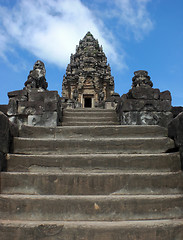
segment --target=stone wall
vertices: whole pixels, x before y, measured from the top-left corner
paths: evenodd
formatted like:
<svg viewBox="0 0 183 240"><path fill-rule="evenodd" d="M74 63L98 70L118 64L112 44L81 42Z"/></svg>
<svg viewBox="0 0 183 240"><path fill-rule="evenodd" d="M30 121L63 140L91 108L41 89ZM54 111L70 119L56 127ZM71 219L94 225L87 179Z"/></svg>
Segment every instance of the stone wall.
<svg viewBox="0 0 183 240"><path fill-rule="evenodd" d="M10 152L12 152L13 141L13 137L18 136L18 126L10 122L8 118L4 113L0 112L0 171L6 170L6 154Z"/></svg>
<svg viewBox="0 0 183 240"><path fill-rule="evenodd" d="M183 169L183 112L182 112L170 122L168 126L168 134L170 138L174 139L176 147L178 148L180 152L181 161L182 171Z"/></svg>
<svg viewBox="0 0 183 240"><path fill-rule="evenodd" d="M171 95L169 91L162 92L158 89L152 88L153 84L148 75L148 71L141 71L143 70L134 72L135 75L132 80L133 82L132 87L127 94L123 94L117 106L117 112L119 116L119 120L122 125L154 125L167 126L170 121L172 120L173 116L171 112Z"/></svg>
<svg viewBox="0 0 183 240"><path fill-rule="evenodd" d="M7 115L8 115L11 122L15 123L19 126L23 125L36 126L44 126L49 127L47 126L53 127L57 126L59 121L60 121L60 102L59 100L60 98L57 91L46 91L40 92L40 91L36 89L31 89L33 90L22 90L11 92L8 93L9 99L8 110Z"/></svg>

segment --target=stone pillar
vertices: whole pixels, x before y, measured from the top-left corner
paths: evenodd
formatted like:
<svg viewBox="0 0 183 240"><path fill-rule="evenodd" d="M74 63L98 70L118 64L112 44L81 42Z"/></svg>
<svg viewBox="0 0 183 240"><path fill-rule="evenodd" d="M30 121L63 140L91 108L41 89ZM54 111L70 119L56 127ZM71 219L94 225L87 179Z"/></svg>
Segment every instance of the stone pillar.
<svg viewBox="0 0 183 240"><path fill-rule="evenodd" d="M167 127L168 123L172 120L171 105L171 95L169 91L160 92L160 90L152 88L153 84L148 75L148 72L140 70L133 73L135 74L132 80L133 82L132 87L127 94L122 95L117 107L117 111L119 115L119 119L122 125L158 125L162 126Z"/></svg>

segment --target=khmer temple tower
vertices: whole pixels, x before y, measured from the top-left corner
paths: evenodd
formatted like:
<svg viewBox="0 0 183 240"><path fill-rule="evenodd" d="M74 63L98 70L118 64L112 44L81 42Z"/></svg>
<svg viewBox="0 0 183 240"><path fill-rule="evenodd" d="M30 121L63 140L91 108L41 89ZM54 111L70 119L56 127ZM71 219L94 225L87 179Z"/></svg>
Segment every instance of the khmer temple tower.
<svg viewBox="0 0 183 240"><path fill-rule="evenodd" d="M76 53L71 55L70 59L70 63L67 67L66 74L63 78L62 91L62 96L66 99L70 99L79 103L81 107L86 108L84 107L92 108L96 107L103 101L104 101L112 96L114 92L114 79L111 75L111 70L110 66L107 62L107 58L104 53L102 47L89 31L79 43L79 46L76 47Z"/></svg>

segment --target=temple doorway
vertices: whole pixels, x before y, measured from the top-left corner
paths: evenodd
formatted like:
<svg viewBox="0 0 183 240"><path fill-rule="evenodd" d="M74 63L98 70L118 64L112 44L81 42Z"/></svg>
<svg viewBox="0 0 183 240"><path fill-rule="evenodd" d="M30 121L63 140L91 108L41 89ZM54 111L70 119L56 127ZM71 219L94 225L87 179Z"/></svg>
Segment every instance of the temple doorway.
<svg viewBox="0 0 183 240"><path fill-rule="evenodd" d="M85 98L85 103L84 107L87 108L91 108L92 106L92 99L90 98Z"/></svg>
<svg viewBox="0 0 183 240"><path fill-rule="evenodd" d="M87 95L87 94L83 96L84 98L84 108L92 108L93 106L93 97L95 96L91 95Z"/></svg>

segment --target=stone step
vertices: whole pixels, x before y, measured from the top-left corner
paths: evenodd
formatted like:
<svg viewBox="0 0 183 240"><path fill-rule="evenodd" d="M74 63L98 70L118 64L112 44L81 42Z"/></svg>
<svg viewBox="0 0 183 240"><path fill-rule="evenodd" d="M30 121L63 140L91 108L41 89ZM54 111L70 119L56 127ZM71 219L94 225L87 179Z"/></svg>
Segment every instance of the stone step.
<svg viewBox="0 0 183 240"><path fill-rule="evenodd" d="M79 122L62 122L62 126L103 126L110 125L108 126L113 125L118 125L120 124L116 121L117 122L111 121L105 122L107 121L101 122L95 122L89 121L83 122L77 121Z"/></svg>
<svg viewBox="0 0 183 240"><path fill-rule="evenodd" d="M58 139L63 138L83 138L90 137L94 138L103 137L101 138L110 137L145 137L167 137L167 129L156 125L150 125L132 126L134 125L129 126L125 125L107 126L72 126L68 126L52 128L40 127L35 127L27 126L23 125L20 130L19 135L20 137L31 138L54 138Z"/></svg>
<svg viewBox="0 0 183 240"><path fill-rule="evenodd" d="M6 194L29 194L36 195L34 194L43 195L99 195L112 194L119 195L150 194L150 195L157 194L163 195L164 194L180 194L183 189L183 172L173 173L122 173L119 171L115 173L54 173L47 172L41 173L33 173L15 172L11 173L3 172L1 174L1 193Z"/></svg>
<svg viewBox="0 0 183 240"><path fill-rule="evenodd" d="M63 112L63 116L66 117L113 117L117 118L117 115L115 111L74 111L76 110L72 111L64 110Z"/></svg>
<svg viewBox="0 0 183 240"><path fill-rule="evenodd" d="M93 114L96 113L109 113L116 114L116 111L113 109L108 109L92 108L76 108L74 109L64 109L64 113L76 113L80 114L85 113L89 113Z"/></svg>
<svg viewBox="0 0 183 240"><path fill-rule="evenodd" d="M20 138L15 137L14 140L14 153L27 154L62 154L60 155L67 154L77 154L84 153L88 154L97 153L141 153L145 154L146 153L162 153L174 148L174 140L165 137L157 138L99 138L79 139L75 138L69 139L47 139L25 138Z"/></svg>
<svg viewBox="0 0 183 240"><path fill-rule="evenodd" d="M179 153L168 153L164 154L95 154L61 155L31 155L9 154L7 156L7 170L11 172L23 172L27 171L34 172L38 171L43 172L47 171L58 172L66 172L70 171L77 172L82 172L90 171L88 172L107 171L129 171L133 172L138 171L160 171L164 172L171 171L178 171L181 169L181 165Z"/></svg>
<svg viewBox="0 0 183 240"><path fill-rule="evenodd" d="M90 221L24 221L11 221L6 220L0 221L0 239L5 240L30 240L34 239L55 240L95 240L137 240L164 240L162 239L171 240L183 240L183 219L179 219L177 220L160 220L138 221L119 221L115 222L101 221L94 222Z"/></svg>
<svg viewBox="0 0 183 240"><path fill-rule="evenodd" d="M103 137L101 138L110 137L145 137L167 137L167 129L156 125L150 125L132 126L134 125L129 126L125 125L107 126L68 126L52 128L40 127L35 127L27 126L23 125L20 130L19 135L20 137L33 138L54 138L58 139L63 138L83 138L90 137L94 138Z"/></svg>
<svg viewBox="0 0 183 240"><path fill-rule="evenodd" d="M79 116L71 117L65 117L64 115L63 119L63 123L70 122L68 123L82 122L80 123L85 122L106 122L107 125L108 122L112 122L116 123L116 121L119 125L119 120L118 122L117 117L111 116L113 117L97 117L89 116L77 117Z"/></svg>
<svg viewBox="0 0 183 240"><path fill-rule="evenodd" d="M63 196L53 195L49 196L27 195L2 195L0 197L0 215L2 220L20 220L43 221L99 221L144 220L148 220L177 219L182 218L183 212L183 195L177 195L161 196L157 195L153 196L137 195L125 196L127 195L119 196Z"/></svg>

